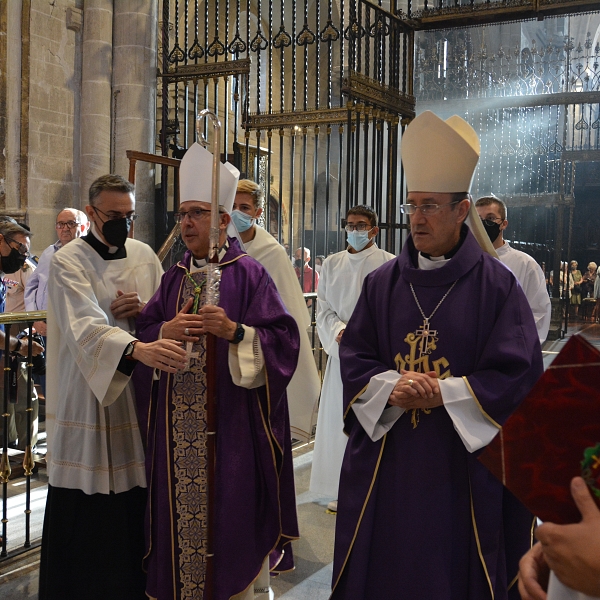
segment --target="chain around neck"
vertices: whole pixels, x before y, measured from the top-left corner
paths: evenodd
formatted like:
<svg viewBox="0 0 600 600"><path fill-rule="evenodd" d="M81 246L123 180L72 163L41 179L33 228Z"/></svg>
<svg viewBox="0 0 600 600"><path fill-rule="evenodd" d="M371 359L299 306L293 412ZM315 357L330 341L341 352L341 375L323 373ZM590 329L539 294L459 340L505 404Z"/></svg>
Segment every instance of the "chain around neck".
<svg viewBox="0 0 600 600"><path fill-rule="evenodd" d="M416 303L419 310L423 318L426 322L430 321L438 309L452 290L458 282L458 278L451 286L444 295L432 312L429 317L426 317L424 312L420 304L414 289L412 283L409 283L411 291Z"/></svg>

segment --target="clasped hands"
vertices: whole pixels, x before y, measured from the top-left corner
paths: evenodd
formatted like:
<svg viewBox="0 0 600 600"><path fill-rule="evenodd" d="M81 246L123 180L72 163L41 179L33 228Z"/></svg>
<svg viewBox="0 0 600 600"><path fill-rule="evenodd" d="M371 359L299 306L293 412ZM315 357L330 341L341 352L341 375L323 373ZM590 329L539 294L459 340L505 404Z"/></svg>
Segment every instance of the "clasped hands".
<svg viewBox="0 0 600 600"><path fill-rule="evenodd" d="M145 304L141 299L137 292L131 292L125 293L120 290L117 290L117 298L110 304L110 309L115 319L136 318L139 314L145 305Z"/></svg>
<svg viewBox="0 0 600 600"><path fill-rule="evenodd" d="M402 369L401 372L402 377L398 381L388 399L388 403L393 406L397 406L406 410L419 409L427 409L443 405L443 402L436 373L432 371L425 373L419 373Z"/></svg>
<svg viewBox="0 0 600 600"><path fill-rule="evenodd" d="M228 318L223 308L216 306L204 306L199 310L198 314L189 314L193 304L193 299L189 299L182 308L180 312L170 321L166 322L163 326L162 331L162 337L182 341L196 342L200 339L199 336L209 333L232 342L234 338L237 327L237 323Z"/></svg>

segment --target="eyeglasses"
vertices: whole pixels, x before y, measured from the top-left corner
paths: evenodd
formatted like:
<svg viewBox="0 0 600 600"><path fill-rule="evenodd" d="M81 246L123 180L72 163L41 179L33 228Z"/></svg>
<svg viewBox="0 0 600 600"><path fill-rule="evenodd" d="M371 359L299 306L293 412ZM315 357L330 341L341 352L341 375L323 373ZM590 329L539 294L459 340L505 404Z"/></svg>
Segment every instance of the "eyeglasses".
<svg viewBox="0 0 600 600"><path fill-rule="evenodd" d="M441 207L458 203L459 201L453 201L448 203L442 204L425 204L418 206L414 204L410 203L400 205L400 210L402 214L414 215L419 209L423 215L430 215L434 214L439 211Z"/></svg>
<svg viewBox="0 0 600 600"><path fill-rule="evenodd" d="M359 223L355 225L353 224L347 224L344 228L346 232L350 233L354 231L364 232L365 231L370 231L373 227L369 224Z"/></svg>
<svg viewBox="0 0 600 600"><path fill-rule="evenodd" d="M76 228L81 223L74 221L69 221L65 222L57 222L55 226L55 228L61 230L65 228L72 229Z"/></svg>
<svg viewBox="0 0 600 600"><path fill-rule="evenodd" d="M492 218L488 217L484 219L483 218L481 219L483 223L494 224L501 224L503 221L503 219L499 218Z"/></svg>
<svg viewBox="0 0 600 600"><path fill-rule="evenodd" d="M18 252L22 255L26 257L30 257L30 254L26 245L6 236L4 236L5 241L8 243L10 248L10 243L16 244L18 248L12 248L18 250Z"/></svg>
<svg viewBox="0 0 600 600"><path fill-rule="evenodd" d="M98 208L94 206L94 210L98 213L103 214L109 220L117 220L125 218L130 221L135 221L138 215L136 215L133 211L127 214L117 213L108 214Z"/></svg>
<svg viewBox="0 0 600 600"><path fill-rule="evenodd" d="M174 217L176 223L180 223L184 220L187 215L190 219L197 222L203 215L203 213L211 213L211 209L202 209L198 208L196 209L190 209L189 211L175 212Z"/></svg>

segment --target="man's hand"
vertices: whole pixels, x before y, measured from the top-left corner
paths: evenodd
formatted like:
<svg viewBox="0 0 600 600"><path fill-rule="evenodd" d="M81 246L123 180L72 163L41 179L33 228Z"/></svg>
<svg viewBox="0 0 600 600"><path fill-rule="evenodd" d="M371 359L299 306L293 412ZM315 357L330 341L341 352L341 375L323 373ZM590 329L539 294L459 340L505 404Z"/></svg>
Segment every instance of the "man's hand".
<svg viewBox="0 0 600 600"><path fill-rule="evenodd" d="M18 352L21 356L28 357L28 350L29 338L24 337L20 339L21 343L21 347ZM32 356L37 356L44 351L44 347L34 340L32 343Z"/></svg>
<svg viewBox="0 0 600 600"><path fill-rule="evenodd" d="M40 334L41 336L46 337L47 335L47 326L45 322L43 321L38 321L33 323L34 328L36 332Z"/></svg>
<svg viewBox="0 0 600 600"><path fill-rule="evenodd" d="M166 338L185 341L196 342L199 340L199 335L203 333L202 326L202 316L195 314L188 314L193 305L193 300L191 297L185 304L177 315L172 320L165 323L162 329L162 339Z"/></svg>
<svg viewBox="0 0 600 600"><path fill-rule="evenodd" d="M439 406L443 404L436 373L433 371L426 373L420 373L412 371L401 370L402 376L394 388L390 396L388 401L390 405L401 407L406 410L410 410L420 408L431 408Z"/></svg>
<svg viewBox="0 0 600 600"><path fill-rule="evenodd" d="M521 559L519 565L519 576L518 587L522 600L547 600L547 595L545 590L547 590L549 575L549 568L545 560L541 543L537 542Z"/></svg>
<svg viewBox="0 0 600 600"><path fill-rule="evenodd" d="M207 305L200 309L199 314L202 318L202 333L211 333L216 336L227 340L231 342L234 338L237 327L237 323L228 318L224 310L220 307Z"/></svg>
<svg viewBox="0 0 600 600"><path fill-rule="evenodd" d="M581 477L575 477L571 483L571 493L582 516L581 523L566 525L558 525L547 522L536 529L536 537L541 543L545 561L564 585L577 591L593 596L600 596L600 511L595 503L585 482Z"/></svg>
<svg viewBox="0 0 600 600"><path fill-rule="evenodd" d="M139 342L135 343L133 352L131 357L150 367L156 368L169 373L175 373L186 368L186 352L182 347L182 343L177 341L163 339L148 343Z"/></svg>
<svg viewBox="0 0 600 600"><path fill-rule="evenodd" d="M343 332L344 334L345 329L342 329L338 334L335 339L335 340L339 345L340 343L342 338Z"/></svg>
<svg viewBox="0 0 600 600"><path fill-rule="evenodd" d="M120 289L117 292L117 298L110 304L110 309L114 317L117 319L136 318L143 308L145 304L136 292L123 293Z"/></svg>

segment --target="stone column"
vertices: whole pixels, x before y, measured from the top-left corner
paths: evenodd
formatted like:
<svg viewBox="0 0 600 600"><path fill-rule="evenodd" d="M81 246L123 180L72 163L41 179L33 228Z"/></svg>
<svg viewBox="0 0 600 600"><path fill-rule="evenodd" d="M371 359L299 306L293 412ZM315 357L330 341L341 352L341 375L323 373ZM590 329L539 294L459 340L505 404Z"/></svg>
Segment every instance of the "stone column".
<svg viewBox="0 0 600 600"><path fill-rule="evenodd" d="M155 153L157 67L157 36L158 2L143 0L114 0L113 80L113 171L127 178L130 166L125 151L132 150ZM148 243L153 243L154 219L155 171L153 165L138 162L136 172L136 212L140 215L135 224L135 237Z"/></svg>
<svg viewBox="0 0 600 600"><path fill-rule="evenodd" d="M87 193L91 183L99 176L110 172L111 140L111 89L112 67L113 11L113 0L84 0L83 33L81 110L80 114L81 134L80 190L82 207L87 203Z"/></svg>
<svg viewBox="0 0 600 600"><path fill-rule="evenodd" d="M21 30L22 2L18 0L11 3L5 3L1 10L6 11L7 29L7 50L3 76L7 78L6 112L0 118L6 118L4 159L6 163L5 175L6 179L2 179L3 188L1 192L6 192L5 213L10 214L16 214L20 207L20 145L21 123Z"/></svg>

